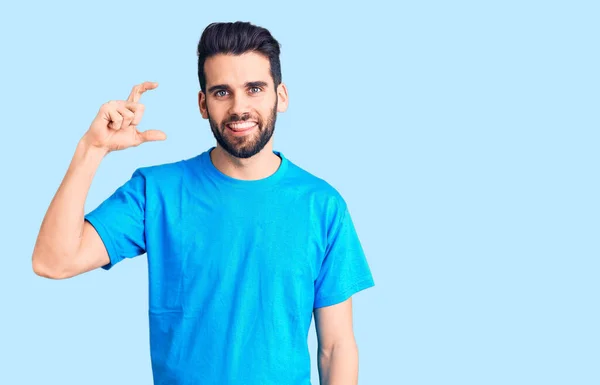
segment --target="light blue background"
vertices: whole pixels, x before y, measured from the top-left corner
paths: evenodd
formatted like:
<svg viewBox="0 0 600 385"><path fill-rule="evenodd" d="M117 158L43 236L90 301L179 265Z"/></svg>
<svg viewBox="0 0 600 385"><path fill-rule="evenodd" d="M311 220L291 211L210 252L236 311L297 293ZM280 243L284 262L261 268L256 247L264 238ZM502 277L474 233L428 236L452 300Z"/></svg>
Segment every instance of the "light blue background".
<svg viewBox="0 0 600 385"><path fill-rule="evenodd" d="M68 166L77 143L104 101L126 98L132 86L146 80L160 82L159 88L142 96L147 108L140 129L164 129L169 140L108 155L99 169L87 200L87 213L130 177L134 168L192 157L215 143L207 123L197 110L196 44L204 27L213 21L245 20L267 27L282 44L283 79L290 92L290 109L278 117L274 146L294 162L330 182L346 197L377 285L354 296L355 331L360 353L360 384L545 384L600 384L599 241L599 108L598 3L590 1L399 2L367 1L352 6L345 2L181 2L37 2L3 4L0 11L1 67L1 166L0 384L150 384L151 378L148 335L146 262L143 257L124 262L110 272L94 271L68 280L54 281L34 276L29 260L42 218ZM317 384L315 335L312 327L309 343L313 360L313 382Z"/></svg>

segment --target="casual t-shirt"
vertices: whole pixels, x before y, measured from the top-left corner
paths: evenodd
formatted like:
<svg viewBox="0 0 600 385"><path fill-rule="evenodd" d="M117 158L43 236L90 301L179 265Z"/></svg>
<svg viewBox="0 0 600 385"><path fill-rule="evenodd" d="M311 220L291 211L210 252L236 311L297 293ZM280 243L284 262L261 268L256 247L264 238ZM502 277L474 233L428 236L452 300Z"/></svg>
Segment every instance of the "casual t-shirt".
<svg viewBox="0 0 600 385"><path fill-rule="evenodd" d="M108 270L120 261L146 253L148 262L150 347L153 375L155 384L292 385L310 385L310 358L307 340L313 309L342 302L358 292L375 284L345 201L333 187L289 161L281 152L273 151L282 159L278 170L269 177L254 181L237 180L222 173L213 165L210 155L211 148L198 156L178 162L137 169L130 179L94 210L85 216L98 232L108 252L110 263L102 268Z"/></svg>

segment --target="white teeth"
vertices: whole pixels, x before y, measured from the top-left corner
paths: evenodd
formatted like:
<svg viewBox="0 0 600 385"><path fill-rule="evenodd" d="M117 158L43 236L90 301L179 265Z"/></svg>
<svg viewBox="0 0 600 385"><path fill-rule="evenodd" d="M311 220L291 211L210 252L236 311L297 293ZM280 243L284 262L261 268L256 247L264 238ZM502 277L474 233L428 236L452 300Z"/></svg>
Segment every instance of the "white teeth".
<svg viewBox="0 0 600 385"><path fill-rule="evenodd" d="M243 123L229 123L228 125L230 128L240 130L249 128L255 125L257 123L253 122L245 122Z"/></svg>

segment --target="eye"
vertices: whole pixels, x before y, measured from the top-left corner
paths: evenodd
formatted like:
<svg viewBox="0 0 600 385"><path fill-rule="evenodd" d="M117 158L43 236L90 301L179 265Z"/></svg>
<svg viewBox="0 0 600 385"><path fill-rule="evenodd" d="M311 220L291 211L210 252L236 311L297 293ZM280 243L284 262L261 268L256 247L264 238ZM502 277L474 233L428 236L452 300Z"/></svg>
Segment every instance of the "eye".
<svg viewBox="0 0 600 385"><path fill-rule="evenodd" d="M228 92L225 90L219 90L215 92L214 95L214 96L218 97L225 96L224 94L219 94L223 92L224 93Z"/></svg>
<svg viewBox="0 0 600 385"><path fill-rule="evenodd" d="M254 93L258 93L262 91L263 90L259 87L251 87L251 91L254 90L258 90L255 92L251 92Z"/></svg>

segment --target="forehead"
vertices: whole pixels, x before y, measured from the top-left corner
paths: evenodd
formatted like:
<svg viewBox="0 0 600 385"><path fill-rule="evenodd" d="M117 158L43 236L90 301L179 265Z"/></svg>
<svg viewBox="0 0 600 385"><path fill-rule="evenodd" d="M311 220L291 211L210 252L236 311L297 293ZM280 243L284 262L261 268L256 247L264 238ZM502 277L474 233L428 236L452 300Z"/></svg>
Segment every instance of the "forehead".
<svg viewBox="0 0 600 385"><path fill-rule="evenodd" d="M217 84L227 84L233 86L238 86L250 81L264 81L270 84L272 81L270 71L270 64L268 58L264 55L253 52L248 52L241 55L225 54L220 54L210 57L205 61L204 68L206 79L206 87Z"/></svg>

